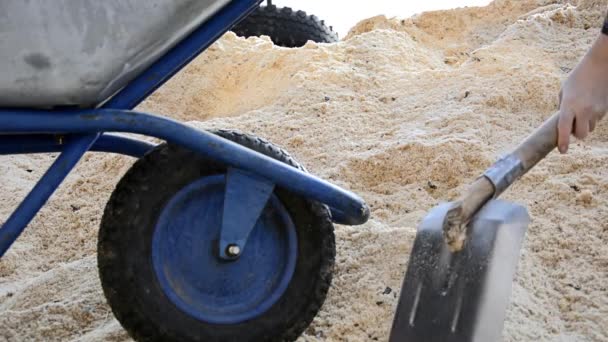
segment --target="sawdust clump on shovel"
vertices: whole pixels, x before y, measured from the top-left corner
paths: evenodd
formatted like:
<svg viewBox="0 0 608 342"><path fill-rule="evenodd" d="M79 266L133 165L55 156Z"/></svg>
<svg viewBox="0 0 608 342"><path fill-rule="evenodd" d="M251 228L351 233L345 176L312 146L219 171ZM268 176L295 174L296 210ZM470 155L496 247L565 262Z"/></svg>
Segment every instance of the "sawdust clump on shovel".
<svg viewBox="0 0 608 342"><path fill-rule="evenodd" d="M308 44L300 49L277 48L266 38L239 39L230 32L138 108L192 122L200 128L233 128L259 135L287 149L313 173L362 195L372 208L371 220L361 227L336 226L337 260L333 285L325 304L301 341L386 341L417 224L437 203L455 199L487 166L512 148L555 111L560 84L598 34L607 1L502 0L485 7L432 12L405 19L370 18L355 26L344 40L335 44ZM527 206L532 218L518 268L504 335L506 341L608 341L608 123L602 123L585 143L575 142L567 156L552 154L501 197ZM96 235L103 208L114 186L133 161L125 157L91 154L83 160L0 263L0 340L89 341L129 341L104 301L96 270ZM0 165L0 220L4 220L50 163L51 155L2 157Z"/></svg>

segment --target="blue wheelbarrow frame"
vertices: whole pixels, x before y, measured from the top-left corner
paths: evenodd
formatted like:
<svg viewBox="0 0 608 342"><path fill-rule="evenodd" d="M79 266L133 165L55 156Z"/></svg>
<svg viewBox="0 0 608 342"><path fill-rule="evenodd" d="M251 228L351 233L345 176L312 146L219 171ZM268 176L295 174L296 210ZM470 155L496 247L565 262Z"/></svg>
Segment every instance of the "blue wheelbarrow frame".
<svg viewBox="0 0 608 342"><path fill-rule="evenodd" d="M259 5L260 0L237 0L230 3L180 42L105 103L97 108L91 109L56 108L48 110L0 109L0 155L60 152L58 157L0 229L0 258L5 253L81 158L87 151L110 152L140 158L156 146L150 143L113 134L107 132L135 133L155 137L184 147L229 166L225 206L235 206L223 210L237 213L222 223L220 246L236 245L242 248L261 211L270 191L276 185L302 196L326 204L330 209L334 223L356 225L366 222L369 216L369 209L363 200L354 194L309 174L241 146L211 133L199 130L170 119L131 110ZM228 258L224 249L220 248L221 257ZM252 210L233 210L238 206Z"/></svg>

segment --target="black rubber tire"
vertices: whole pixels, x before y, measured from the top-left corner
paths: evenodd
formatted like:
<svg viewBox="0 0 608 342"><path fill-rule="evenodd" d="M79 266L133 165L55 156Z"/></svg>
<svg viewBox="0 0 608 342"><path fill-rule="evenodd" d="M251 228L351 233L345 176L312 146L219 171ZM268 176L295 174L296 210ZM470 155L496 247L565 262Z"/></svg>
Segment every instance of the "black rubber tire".
<svg viewBox="0 0 608 342"><path fill-rule="evenodd" d="M245 37L266 35L270 37L274 44L283 47L301 47L309 40L319 43L333 43L339 40L338 35L325 25L324 21L320 20L315 15L308 15L303 11L294 11L288 7L279 8L273 5L261 6L231 29L239 36Z"/></svg>
<svg viewBox="0 0 608 342"><path fill-rule="evenodd" d="M294 276L282 297L265 313L251 320L231 325L211 324L197 320L180 310L166 297L157 280L151 260L151 244L155 223L161 210L172 195L188 184L207 175L225 173L225 166L177 146L162 144L137 161L119 182L106 206L99 233L98 248L98 267L104 293L115 316L135 341L256 341L292 341L298 338L310 324L322 306L331 283L335 257L335 240L333 227L327 207L292 194L281 188L275 188L275 194L287 209L296 227L298 240L298 256ZM216 134L297 168L303 169L296 161L281 149L262 139L232 131L213 131Z"/></svg>

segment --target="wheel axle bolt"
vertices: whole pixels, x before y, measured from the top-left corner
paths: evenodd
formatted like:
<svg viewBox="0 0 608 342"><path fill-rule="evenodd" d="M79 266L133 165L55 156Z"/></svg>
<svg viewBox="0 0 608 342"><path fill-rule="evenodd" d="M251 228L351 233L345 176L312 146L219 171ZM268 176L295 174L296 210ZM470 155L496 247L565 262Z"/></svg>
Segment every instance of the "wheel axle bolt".
<svg viewBox="0 0 608 342"><path fill-rule="evenodd" d="M235 257L240 255L241 251L239 246L233 244L228 246L226 251L229 256L231 257Z"/></svg>

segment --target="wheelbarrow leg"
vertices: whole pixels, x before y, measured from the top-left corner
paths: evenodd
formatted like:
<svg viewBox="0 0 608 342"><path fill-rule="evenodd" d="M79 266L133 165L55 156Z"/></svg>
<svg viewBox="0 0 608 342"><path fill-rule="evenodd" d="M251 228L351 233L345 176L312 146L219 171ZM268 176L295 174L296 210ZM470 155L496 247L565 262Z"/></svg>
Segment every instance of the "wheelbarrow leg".
<svg viewBox="0 0 608 342"><path fill-rule="evenodd" d="M36 214L81 158L94 143L100 134L96 133L81 136L75 139L71 143L67 145L63 151L17 208L3 225L0 231L0 259L11 245L16 240Z"/></svg>

